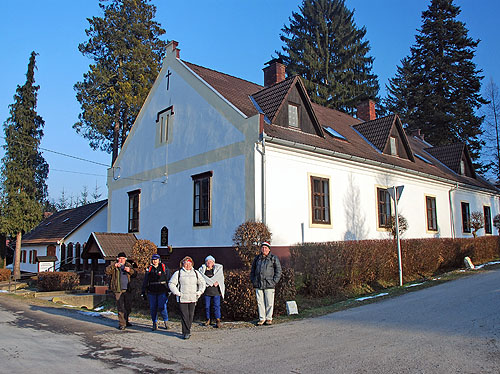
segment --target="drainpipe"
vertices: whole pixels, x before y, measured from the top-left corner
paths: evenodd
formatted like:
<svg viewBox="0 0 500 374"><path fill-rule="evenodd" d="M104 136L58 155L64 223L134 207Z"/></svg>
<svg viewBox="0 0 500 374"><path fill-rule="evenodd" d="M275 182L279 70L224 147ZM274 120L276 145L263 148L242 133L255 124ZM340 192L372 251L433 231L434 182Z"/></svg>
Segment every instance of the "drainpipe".
<svg viewBox="0 0 500 374"><path fill-rule="evenodd" d="M263 130L262 135L262 148L261 155L262 155L261 162L262 162L261 169L261 191L262 197L261 195L262 203L262 221L265 225L266 223L266 162L265 141L265 134Z"/></svg>
<svg viewBox="0 0 500 374"><path fill-rule="evenodd" d="M451 194L454 191L458 189L458 183L456 183L454 187L452 187L449 191L449 195L450 213L450 217L451 229L452 239L455 239L455 232L454 221L453 206Z"/></svg>

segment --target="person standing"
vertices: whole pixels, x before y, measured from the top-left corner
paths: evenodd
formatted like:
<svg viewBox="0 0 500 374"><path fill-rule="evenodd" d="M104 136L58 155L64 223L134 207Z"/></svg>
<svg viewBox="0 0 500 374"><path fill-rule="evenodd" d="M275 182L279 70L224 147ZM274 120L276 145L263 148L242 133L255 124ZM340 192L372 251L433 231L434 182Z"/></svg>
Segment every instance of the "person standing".
<svg viewBox="0 0 500 374"><path fill-rule="evenodd" d="M126 254L124 252L120 252L117 257L117 261L109 265L106 269L106 275L111 276L110 285L110 290L114 293L118 312L119 326L118 325L119 330L124 330L128 326L132 326L129 322L129 316L131 312L131 290L130 283L131 277L135 277L136 273L131 264L127 260Z"/></svg>
<svg viewBox="0 0 500 374"><path fill-rule="evenodd" d="M151 265L146 270L142 287L142 293L144 298L148 300L150 309L150 313L152 321L152 331L157 330L157 320L158 310L159 310L164 322L165 329L168 329L168 313L167 309L168 297L168 282L170 278L170 270L164 264L160 262L160 256L157 254L152 254Z"/></svg>
<svg viewBox="0 0 500 374"><path fill-rule="evenodd" d="M264 241L261 245L261 253L254 258L251 269L250 279L255 289L258 308L259 320L256 324L260 326L264 324L271 325L274 305L275 287L280 279L282 271L280 262L277 256L270 253L271 248L270 243Z"/></svg>
<svg viewBox="0 0 500 374"><path fill-rule="evenodd" d="M209 326L211 321L211 305L213 305L215 321L216 321L215 327L220 328L221 326L221 312L220 308L221 304L221 300L224 296L225 287L224 282L223 265L215 263L215 258L210 255L205 258L205 263L199 269L199 271L202 275L207 285L204 295L206 318L205 326Z"/></svg>
<svg viewBox="0 0 500 374"><path fill-rule="evenodd" d="M184 339L189 339L191 335L191 326L193 321L196 302L203 293L205 291L206 285L203 277L197 270L193 269L194 263L191 257L187 256L182 259L180 264L181 268L172 275L168 284L171 291L176 297L179 304L181 318L182 332Z"/></svg>

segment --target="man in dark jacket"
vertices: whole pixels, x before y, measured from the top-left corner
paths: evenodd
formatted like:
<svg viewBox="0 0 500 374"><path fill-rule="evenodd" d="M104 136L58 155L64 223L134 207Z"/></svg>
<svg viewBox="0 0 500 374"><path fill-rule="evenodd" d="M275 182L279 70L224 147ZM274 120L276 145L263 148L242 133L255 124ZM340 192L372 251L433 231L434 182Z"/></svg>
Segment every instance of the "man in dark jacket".
<svg viewBox="0 0 500 374"><path fill-rule="evenodd" d="M117 261L109 265L106 269L106 275L111 276L110 285L110 289L115 295L116 303L118 312L119 326L119 330L124 330L127 326L131 326L128 320L131 312L131 301L130 282L130 278L136 275L132 265L127 260L125 252L120 252L117 257Z"/></svg>
<svg viewBox="0 0 500 374"><path fill-rule="evenodd" d="M256 324L260 326L264 324L268 325L272 325L272 319L274 302L275 288L280 279L282 270L278 257L270 253L270 244L264 241L261 245L261 253L254 258L251 269L250 278L256 292L256 297L258 306L259 320Z"/></svg>

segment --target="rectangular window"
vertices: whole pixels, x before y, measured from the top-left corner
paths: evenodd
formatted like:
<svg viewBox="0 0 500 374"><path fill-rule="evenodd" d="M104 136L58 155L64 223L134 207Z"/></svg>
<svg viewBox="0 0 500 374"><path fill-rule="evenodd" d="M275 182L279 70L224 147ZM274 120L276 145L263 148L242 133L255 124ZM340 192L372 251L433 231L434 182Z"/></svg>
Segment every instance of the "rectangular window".
<svg viewBox="0 0 500 374"><path fill-rule="evenodd" d="M485 233L488 234L492 234L492 225L491 214L491 210L490 206L485 206L483 207L484 213L484 221L485 227L484 225Z"/></svg>
<svg viewBox="0 0 500 374"><path fill-rule="evenodd" d="M294 127L299 127L299 122L298 124L299 116L299 108L297 105L289 103L288 106L288 110L289 126Z"/></svg>
<svg viewBox="0 0 500 374"><path fill-rule="evenodd" d="M392 214L391 205L391 198L387 190L383 188L377 188L378 210L378 222L379 228L391 228L391 218Z"/></svg>
<svg viewBox="0 0 500 374"><path fill-rule="evenodd" d="M311 185L312 207L312 223L321 224L330 224L330 213L329 190L329 179L311 176Z"/></svg>
<svg viewBox="0 0 500 374"><path fill-rule="evenodd" d="M200 174L194 175L192 177L194 185L193 192L193 226L209 226L211 223L211 179L213 174L211 171Z"/></svg>
<svg viewBox="0 0 500 374"><path fill-rule="evenodd" d="M21 257L20 262L22 263L26 263L26 250L21 250Z"/></svg>
<svg viewBox="0 0 500 374"><path fill-rule="evenodd" d="M169 142L169 134L171 131L170 127L172 126L173 118L173 106L171 106L157 113L157 117L156 121L157 125L157 137L156 146L166 144Z"/></svg>
<svg viewBox="0 0 500 374"><path fill-rule="evenodd" d="M128 192L129 198L128 231L130 233L139 231L139 219L140 197L140 190L136 190L134 191Z"/></svg>
<svg viewBox="0 0 500 374"><path fill-rule="evenodd" d="M465 233L469 233L471 232L470 219L470 212L469 203L465 202L461 202L462 223L463 232Z"/></svg>
<svg viewBox="0 0 500 374"><path fill-rule="evenodd" d="M36 264L37 262L37 250L34 250L33 253L33 264Z"/></svg>
<svg viewBox="0 0 500 374"><path fill-rule="evenodd" d="M397 147L396 138L391 136L390 139L390 154L393 155L397 155Z"/></svg>
<svg viewBox="0 0 500 374"><path fill-rule="evenodd" d="M427 222L427 230L430 231L437 231L437 224L436 203L436 197L426 196L426 200Z"/></svg>

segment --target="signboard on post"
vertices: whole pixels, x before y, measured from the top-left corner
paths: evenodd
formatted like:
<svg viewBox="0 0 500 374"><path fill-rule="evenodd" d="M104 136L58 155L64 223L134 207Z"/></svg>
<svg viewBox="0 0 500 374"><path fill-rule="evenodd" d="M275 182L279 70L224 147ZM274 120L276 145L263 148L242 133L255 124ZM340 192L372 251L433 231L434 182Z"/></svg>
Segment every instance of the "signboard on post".
<svg viewBox="0 0 500 374"><path fill-rule="evenodd" d="M404 186L395 186L388 188L388 192L391 197L394 201L395 209L395 223L397 246L398 257L399 273L399 280L400 286L403 286L402 260L401 251L401 247L399 233L399 226L398 207L398 203L403 191Z"/></svg>
<svg viewBox="0 0 500 374"><path fill-rule="evenodd" d="M38 272L51 272L55 271L55 264L57 260L57 256L37 256L38 268Z"/></svg>

